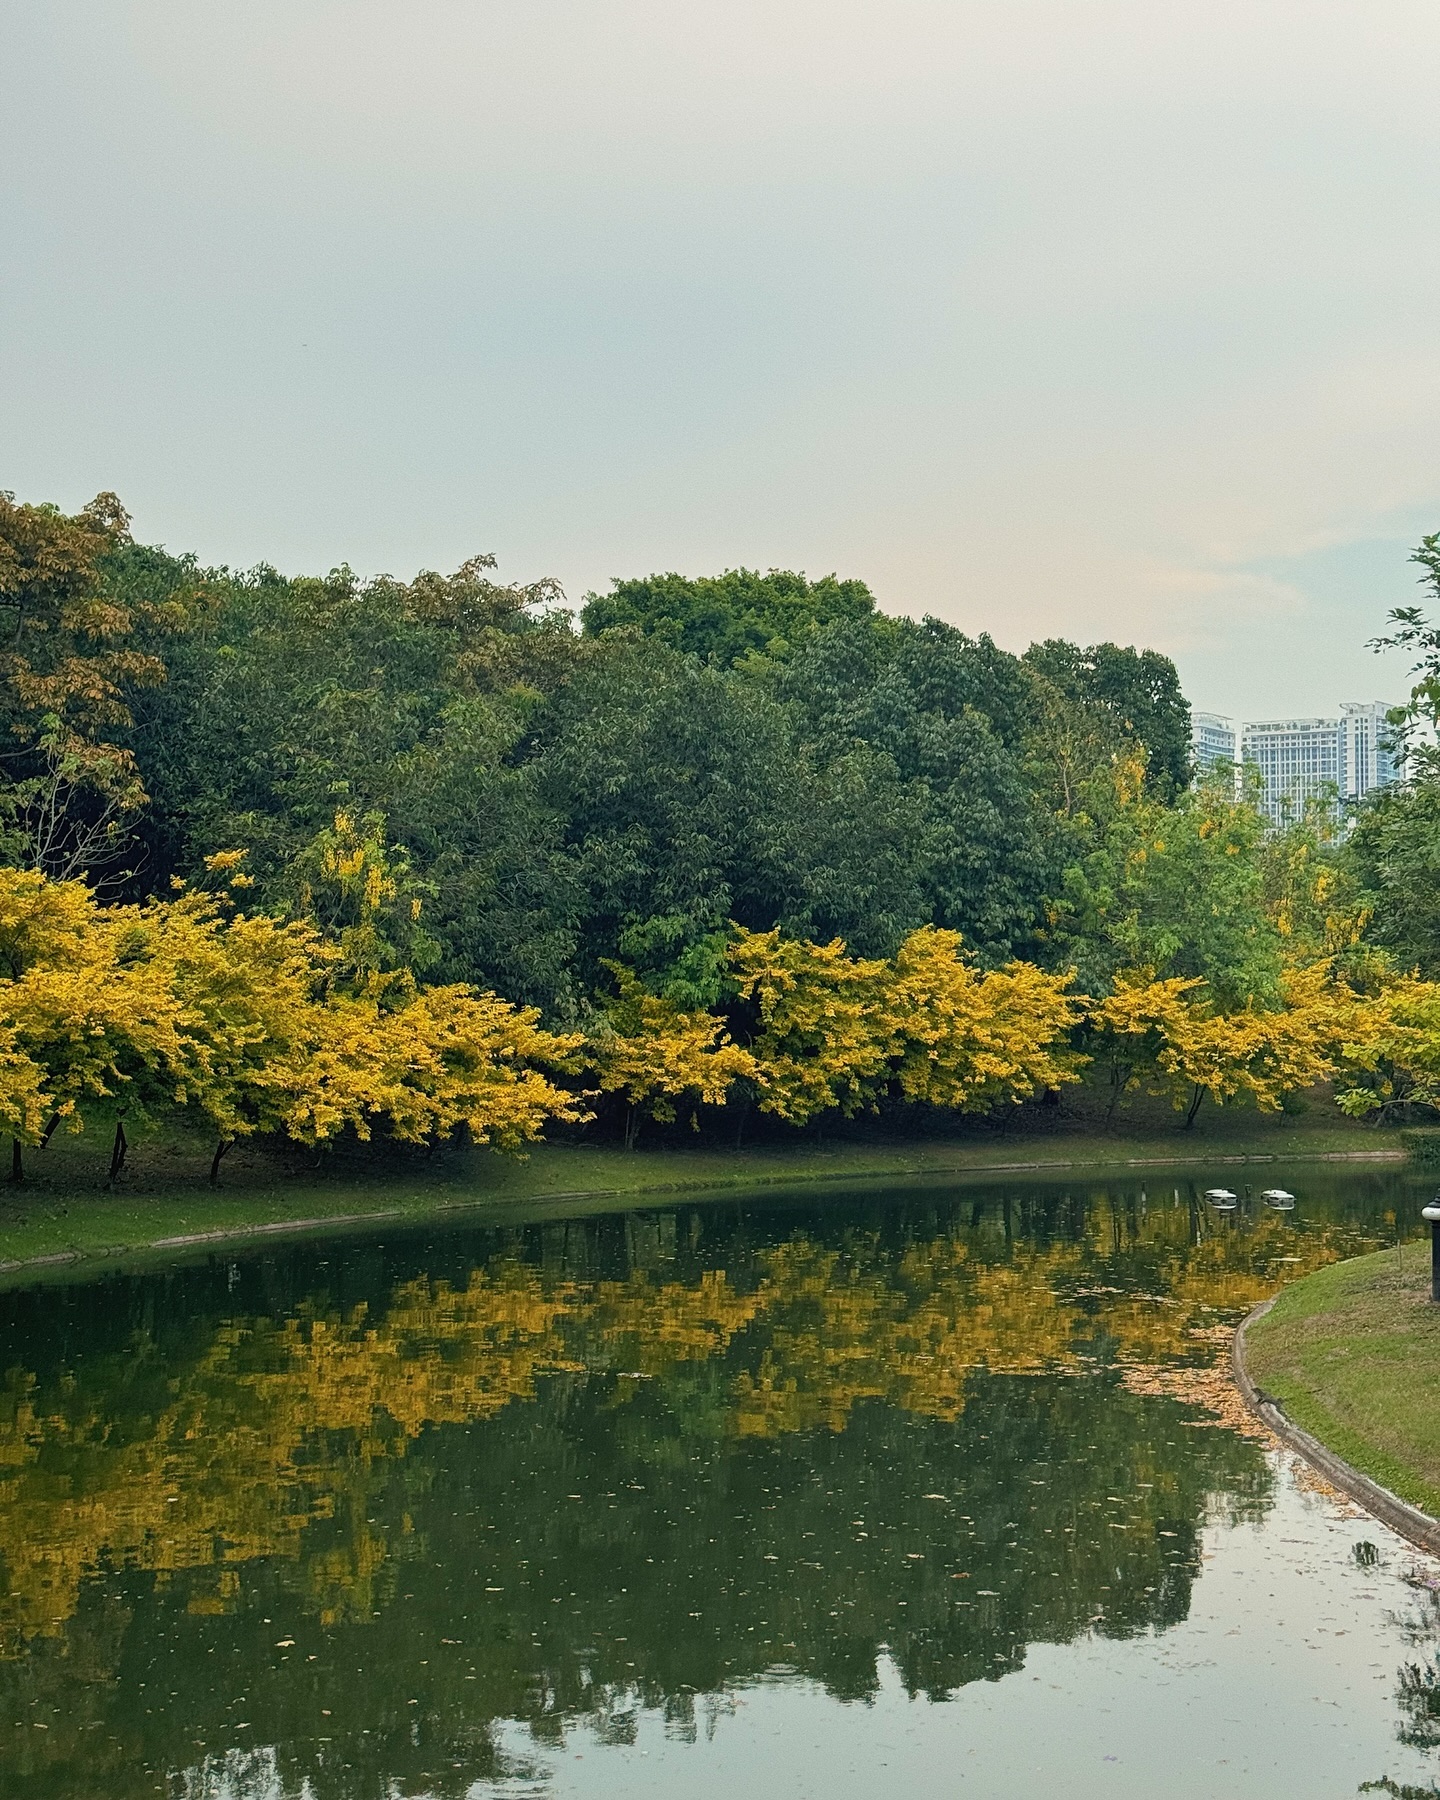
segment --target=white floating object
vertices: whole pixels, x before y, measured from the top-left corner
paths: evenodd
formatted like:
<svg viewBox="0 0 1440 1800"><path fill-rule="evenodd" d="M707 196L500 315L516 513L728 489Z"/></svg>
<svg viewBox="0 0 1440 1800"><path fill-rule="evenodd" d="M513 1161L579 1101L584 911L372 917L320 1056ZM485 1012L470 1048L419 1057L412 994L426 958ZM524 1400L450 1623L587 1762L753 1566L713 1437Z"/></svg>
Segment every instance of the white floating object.
<svg viewBox="0 0 1440 1800"><path fill-rule="evenodd" d="M1262 1191L1262 1198L1267 1205L1279 1209L1292 1209L1296 1203L1296 1197L1289 1191L1277 1188Z"/></svg>
<svg viewBox="0 0 1440 1800"><path fill-rule="evenodd" d="M1205 1199L1215 1207L1228 1210L1236 1206L1238 1202L1238 1197L1233 1191L1222 1188L1215 1188L1205 1191Z"/></svg>

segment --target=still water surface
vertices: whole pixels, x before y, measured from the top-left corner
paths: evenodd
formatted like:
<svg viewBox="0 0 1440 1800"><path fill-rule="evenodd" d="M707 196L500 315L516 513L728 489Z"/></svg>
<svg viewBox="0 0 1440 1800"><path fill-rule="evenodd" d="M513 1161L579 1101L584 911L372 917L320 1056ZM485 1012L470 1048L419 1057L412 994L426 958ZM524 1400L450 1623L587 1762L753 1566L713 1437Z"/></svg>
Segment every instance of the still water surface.
<svg viewBox="0 0 1440 1800"><path fill-rule="evenodd" d="M393 1796L817 1796L1230 1796L1429 1795L1440 1772L1440 1575L1377 1525L1304 1488L1283 1459L1204 1409L1227 1325L1290 1275L1395 1239L1422 1192L1400 1172L1299 1164L1264 1171L1300 1194L1295 1212L1211 1213L1199 1191L1234 1171L1089 1185L1011 1182L695 1202L666 1210L310 1242L166 1271L0 1294L0 1792L14 1800L389 1800Z"/></svg>

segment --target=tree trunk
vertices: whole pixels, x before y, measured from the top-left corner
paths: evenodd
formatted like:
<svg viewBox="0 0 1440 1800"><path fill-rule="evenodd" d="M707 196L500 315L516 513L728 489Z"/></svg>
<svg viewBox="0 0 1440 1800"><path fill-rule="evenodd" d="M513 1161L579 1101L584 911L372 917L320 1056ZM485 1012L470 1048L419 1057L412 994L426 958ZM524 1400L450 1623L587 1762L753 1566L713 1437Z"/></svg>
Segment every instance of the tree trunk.
<svg viewBox="0 0 1440 1800"><path fill-rule="evenodd" d="M60 1118L60 1114L56 1112L51 1114L44 1127L38 1147L43 1149L48 1146L50 1139L58 1125Z"/></svg>
<svg viewBox="0 0 1440 1800"><path fill-rule="evenodd" d="M1185 1118L1185 1129L1191 1129L1207 1091L1202 1086L1196 1085Z"/></svg>
<svg viewBox="0 0 1440 1800"><path fill-rule="evenodd" d="M19 1138L15 1136L12 1140L12 1159L10 1180L13 1185L20 1185L24 1179L22 1145Z"/></svg>
<svg viewBox="0 0 1440 1800"><path fill-rule="evenodd" d="M232 1145L233 1140L227 1140L222 1138L217 1141L217 1146L211 1163L209 1179L211 1187L218 1186L218 1178L221 1161Z"/></svg>
<svg viewBox="0 0 1440 1800"><path fill-rule="evenodd" d="M113 1184L123 1169L128 1145L122 1121L117 1120L108 1180L108 1184Z"/></svg>

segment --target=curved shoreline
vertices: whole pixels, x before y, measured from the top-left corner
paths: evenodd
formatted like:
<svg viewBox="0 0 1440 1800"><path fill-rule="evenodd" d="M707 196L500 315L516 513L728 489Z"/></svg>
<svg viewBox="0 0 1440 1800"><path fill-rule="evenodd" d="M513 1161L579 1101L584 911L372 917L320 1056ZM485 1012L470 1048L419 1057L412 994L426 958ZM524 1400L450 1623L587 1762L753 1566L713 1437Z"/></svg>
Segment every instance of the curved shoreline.
<svg viewBox="0 0 1440 1800"><path fill-rule="evenodd" d="M1413 1506L1354 1467L1289 1418L1279 1404L1255 1385L1243 1360L1247 1329L1273 1307L1277 1294L1256 1306L1237 1327L1230 1351L1234 1381L1249 1409L1274 1435L1334 1487L1404 1539L1431 1554L1440 1557L1440 1522Z"/></svg>
<svg viewBox="0 0 1440 1800"><path fill-rule="evenodd" d="M122 1259L256 1241L284 1235L399 1222L421 1226L457 1213L494 1212L513 1217L525 1212L544 1212L557 1204L568 1207L616 1200L627 1206L697 1195L722 1196L746 1189L758 1192L828 1183L838 1186L880 1180L988 1177L998 1175L1154 1169L1289 1162L1405 1163L1410 1159L1403 1149L1229 1153L1189 1153L1157 1157L1031 1159L989 1163L927 1164L898 1159L893 1165L848 1173L842 1168L739 1174L727 1182L710 1175L687 1181L661 1180L637 1188L600 1186L506 1197L486 1196L419 1207L399 1207L273 1220L136 1241L68 1248L25 1258L0 1260L0 1281L32 1271L115 1263Z"/></svg>

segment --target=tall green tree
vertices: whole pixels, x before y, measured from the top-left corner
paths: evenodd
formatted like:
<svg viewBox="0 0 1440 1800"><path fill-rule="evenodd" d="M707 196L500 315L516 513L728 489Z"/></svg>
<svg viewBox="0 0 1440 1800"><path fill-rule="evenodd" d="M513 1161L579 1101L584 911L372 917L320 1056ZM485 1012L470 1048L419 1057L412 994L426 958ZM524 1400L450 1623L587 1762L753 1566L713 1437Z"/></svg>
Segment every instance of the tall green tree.
<svg viewBox="0 0 1440 1800"><path fill-rule="evenodd" d="M1428 978L1440 978L1440 778L1426 774L1409 785L1373 794L1359 811L1344 847L1344 865L1359 887L1361 902L1370 910L1366 938L1389 952L1402 967L1415 969Z"/></svg>
<svg viewBox="0 0 1440 1800"><path fill-rule="evenodd" d="M384 815L394 848L427 890L427 928L440 952L432 974L496 985L525 1001L551 1004L565 988L574 949L563 871L557 862L558 825L536 804L533 779L516 765L529 718L547 690L563 679L579 648L551 584L510 588L491 579L489 559L473 559L453 575L362 582L344 568L323 579L290 580L265 567L244 575L143 561L131 554L116 577L135 584L190 586L188 629L170 649L168 682L138 710L130 741L156 800L146 820L146 871L152 884L193 873L214 851L243 845L261 905L289 907L302 887L308 848L332 829L336 813Z"/></svg>
<svg viewBox="0 0 1440 1800"><path fill-rule="evenodd" d="M1079 987L1095 995L1109 992L1119 971L1146 969L1153 978L1202 980L1220 1008L1280 1004L1286 945L1270 907L1260 852L1267 824L1251 797L1236 797L1228 781L1208 781L1167 806L1145 792L1141 762L1118 771L1111 800L1093 821L1086 851L1067 867L1054 905L1053 942L1062 962L1076 966Z"/></svg>
<svg viewBox="0 0 1440 1800"><path fill-rule="evenodd" d="M959 931L985 960L1004 961L1033 939L1047 885L1056 873L1053 824L1025 769L1033 683L1021 664L984 637L973 640L940 620L888 620L878 629L863 622L840 622L819 632L795 657L775 687L799 717L804 737L822 766L859 754L882 761L904 806L893 815L904 824L914 901L906 907L906 930L925 923ZM834 916L815 935L837 933L868 953L892 952L903 929L880 940Z"/></svg>
<svg viewBox="0 0 1440 1800"><path fill-rule="evenodd" d="M1371 642L1375 650L1402 649L1413 655L1411 694L1392 716L1395 746L1404 756L1404 783L1374 791L1357 810L1344 852L1344 863L1360 887L1371 915L1367 935L1402 964L1430 977L1440 975L1440 754L1435 735L1440 723L1440 629L1421 606L1392 609L1388 622L1393 629ZM1440 532L1425 536L1410 559L1421 568L1420 582L1434 602L1440 602Z"/></svg>
<svg viewBox="0 0 1440 1800"><path fill-rule="evenodd" d="M785 659L820 627L839 619L866 619L875 615L875 599L863 582L831 575L812 581L798 572L771 570L766 573L741 568L713 577L690 578L671 573L614 581L609 594L587 594L581 613L582 629L588 636L619 628L630 628L724 668L750 656Z"/></svg>
<svg viewBox="0 0 1440 1800"><path fill-rule="evenodd" d="M1103 709L1120 733L1145 747L1147 786L1161 798L1172 798L1188 785L1191 774L1191 710L1183 694L1173 661L1157 652L1105 642L1084 648L1063 640L1050 639L1030 647L1023 660L1076 707Z"/></svg>

